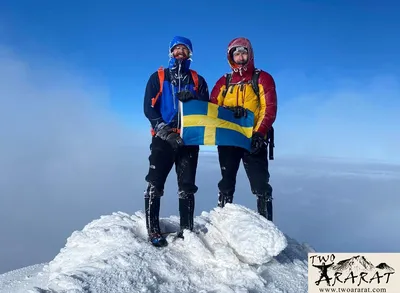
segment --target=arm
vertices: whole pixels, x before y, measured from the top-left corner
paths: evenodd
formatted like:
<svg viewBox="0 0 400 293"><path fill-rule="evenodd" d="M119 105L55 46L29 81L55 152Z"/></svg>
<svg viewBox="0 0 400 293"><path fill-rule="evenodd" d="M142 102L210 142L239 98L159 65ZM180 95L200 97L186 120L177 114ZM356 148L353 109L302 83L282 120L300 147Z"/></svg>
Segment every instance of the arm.
<svg viewBox="0 0 400 293"><path fill-rule="evenodd" d="M208 86L206 81L203 77L199 75L199 86L197 98L200 100L209 102L209 95Z"/></svg>
<svg viewBox="0 0 400 293"><path fill-rule="evenodd" d="M264 137L275 121L277 112L277 99L276 88L274 80L272 76L265 71L261 71L259 78L260 100L260 112L259 119L254 130L256 132L260 132Z"/></svg>
<svg viewBox="0 0 400 293"><path fill-rule="evenodd" d="M162 116L161 115L158 109L159 109L157 105L154 107L152 107L152 98L154 98L157 94L160 88L158 75L157 71L150 76L150 77L147 83L145 91L143 109L144 107L144 113L153 128L154 129L155 129L157 125L163 122Z"/></svg>
<svg viewBox="0 0 400 293"><path fill-rule="evenodd" d="M226 80L225 75L219 78L219 79L214 86L211 92L210 98L210 102L221 106L223 105L223 98L222 93L226 86L225 87Z"/></svg>

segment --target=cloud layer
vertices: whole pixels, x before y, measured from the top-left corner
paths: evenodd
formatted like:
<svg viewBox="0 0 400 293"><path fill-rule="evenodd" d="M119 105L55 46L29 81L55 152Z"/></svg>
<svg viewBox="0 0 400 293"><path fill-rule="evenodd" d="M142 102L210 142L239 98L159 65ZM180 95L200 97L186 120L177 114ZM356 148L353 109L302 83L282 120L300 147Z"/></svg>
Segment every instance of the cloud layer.
<svg viewBox="0 0 400 293"><path fill-rule="evenodd" d="M121 199L129 199L133 207L132 211L142 206L136 200L142 197L144 186L144 177L147 165L148 133L142 134L136 130L130 129L124 121L109 111L107 91L85 79L76 72L67 70L60 64L53 63L26 62L4 47L0 47L0 195L0 228L2 235L0 257L0 271L12 263L17 265L34 262L43 258L43 252L53 254L63 245L65 238L76 228L80 227L101 213L110 212L121 207ZM40 248L38 254L26 251L27 247Z"/></svg>
<svg viewBox="0 0 400 293"><path fill-rule="evenodd" d="M299 90L291 88L290 90L282 89L289 96L280 96L281 100L276 125L276 137L277 153L293 155L338 157L360 160L376 160L400 162L400 156L398 152L400 148L400 117L398 113L400 106L400 79L394 76L379 76L369 79L363 79L359 81L338 79L334 82L329 83L329 90L318 90L321 86L308 80L303 76L294 73L292 80L299 76L302 81L302 86L295 82L293 86L298 86ZM282 87L291 86L287 75L281 74L278 78L278 84Z"/></svg>

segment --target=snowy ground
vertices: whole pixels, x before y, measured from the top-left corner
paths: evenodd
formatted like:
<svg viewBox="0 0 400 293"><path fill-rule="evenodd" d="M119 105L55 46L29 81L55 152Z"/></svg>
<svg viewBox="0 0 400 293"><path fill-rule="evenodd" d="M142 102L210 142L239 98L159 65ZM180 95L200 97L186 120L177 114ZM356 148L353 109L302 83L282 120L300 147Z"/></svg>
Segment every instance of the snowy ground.
<svg viewBox="0 0 400 293"><path fill-rule="evenodd" d="M261 217L253 211L240 205L232 204L222 209L218 208L203 213L195 219L195 233L186 232L184 240L176 239L173 234L168 235L169 246L165 248L156 248L146 243L145 222L142 211L132 215L119 212L104 216L88 224L80 231L76 231L69 237L65 246L51 262L25 268L0 275L0 292L9 293L41 293L90 292L94 293L151 292L198 292L233 293L279 292L296 293L307 292L307 252L314 251L309 246L300 244L285 235L271 222ZM173 216L168 218L163 218L161 224L164 231L176 231L179 224L179 217Z"/></svg>

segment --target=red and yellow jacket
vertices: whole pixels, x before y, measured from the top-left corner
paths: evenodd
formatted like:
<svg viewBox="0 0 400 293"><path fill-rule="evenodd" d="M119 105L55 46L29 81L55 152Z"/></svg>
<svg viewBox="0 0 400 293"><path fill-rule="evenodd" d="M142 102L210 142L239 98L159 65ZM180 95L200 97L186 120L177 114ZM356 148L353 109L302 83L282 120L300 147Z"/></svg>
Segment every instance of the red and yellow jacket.
<svg viewBox="0 0 400 293"><path fill-rule="evenodd" d="M224 98L222 94L226 88L226 75L222 76L216 83L211 92L210 101L221 106L230 107L241 106L253 112L255 117L254 126L254 132L258 132L265 136L275 121L277 112L277 97L275 83L273 77L265 71L261 71L258 80L259 92L260 98L258 98L251 85L252 75L255 68L254 63L253 49L249 41L244 38L237 38L230 43L228 49L228 61L233 71L230 85ZM245 46L248 50L248 61L246 65L240 67L233 62L229 53L230 49L236 46Z"/></svg>

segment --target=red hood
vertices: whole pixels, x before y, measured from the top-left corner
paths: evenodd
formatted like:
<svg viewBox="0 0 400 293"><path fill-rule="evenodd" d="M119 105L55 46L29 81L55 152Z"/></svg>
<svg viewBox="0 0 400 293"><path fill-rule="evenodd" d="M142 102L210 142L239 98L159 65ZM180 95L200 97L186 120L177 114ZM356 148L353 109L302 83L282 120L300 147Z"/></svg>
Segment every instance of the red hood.
<svg viewBox="0 0 400 293"><path fill-rule="evenodd" d="M241 75L246 73L244 72L248 71L246 72L252 72L254 69L254 54L253 49L251 43L248 39L243 37L239 37L234 39L229 43L227 52L227 56L228 62L230 66L234 72L238 72L240 73L242 71ZM231 49L238 46L242 46L248 49L248 62L244 65L239 65L235 63L231 57L230 52Z"/></svg>

